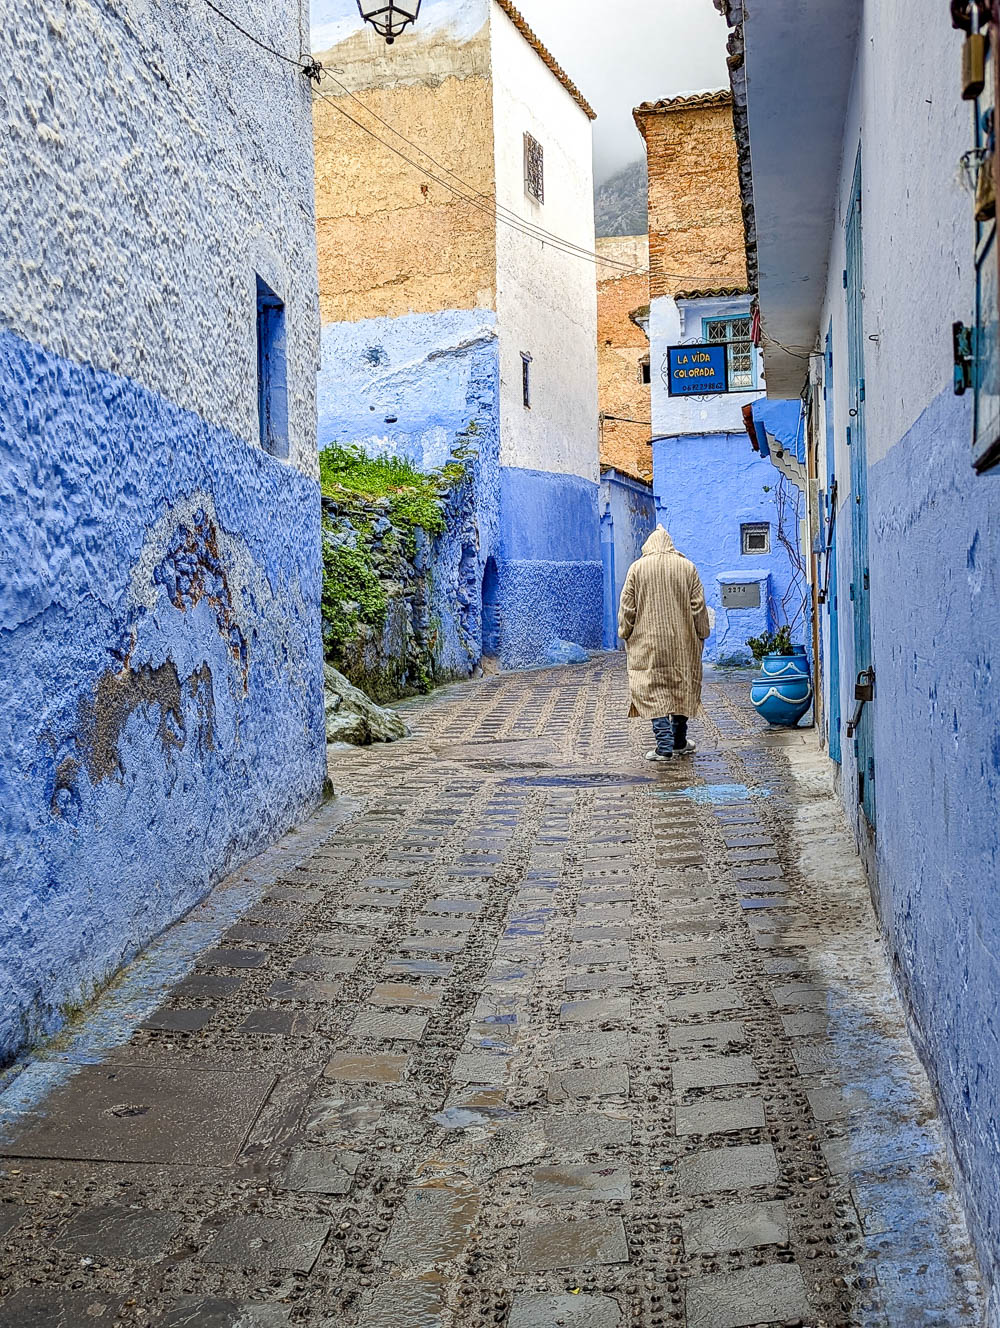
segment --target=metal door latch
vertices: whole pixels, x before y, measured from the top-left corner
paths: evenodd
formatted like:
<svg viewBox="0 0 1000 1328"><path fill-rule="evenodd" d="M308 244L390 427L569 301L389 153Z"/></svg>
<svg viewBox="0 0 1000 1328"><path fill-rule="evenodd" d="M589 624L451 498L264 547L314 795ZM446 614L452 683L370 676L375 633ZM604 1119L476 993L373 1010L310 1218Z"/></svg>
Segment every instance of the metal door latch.
<svg viewBox="0 0 1000 1328"><path fill-rule="evenodd" d="M953 391L955 395L963 395L973 384L973 329L960 321L953 323L953 358L954 364Z"/></svg>
<svg viewBox="0 0 1000 1328"><path fill-rule="evenodd" d="M864 706L874 700L875 678L875 671L873 666L858 672L854 691L857 704L854 714L847 726L847 738L853 738L860 722Z"/></svg>

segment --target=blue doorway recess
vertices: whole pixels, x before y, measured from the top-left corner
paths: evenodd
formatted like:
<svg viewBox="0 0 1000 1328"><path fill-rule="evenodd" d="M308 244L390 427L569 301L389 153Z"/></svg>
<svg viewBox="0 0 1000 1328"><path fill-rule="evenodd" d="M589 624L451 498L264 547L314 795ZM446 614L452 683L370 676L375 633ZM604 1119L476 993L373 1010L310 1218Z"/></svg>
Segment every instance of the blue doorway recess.
<svg viewBox="0 0 1000 1328"><path fill-rule="evenodd" d="M497 657L500 652L501 625L499 603L499 576L496 560L491 556L487 559L482 584L482 654L488 657Z"/></svg>
<svg viewBox="0 0 1000 1328"><path fill-rule="evenodd" d="M858 689L873 683L870 605L868 479L865 419L865 398L861 154L859 149L854 176L850 208L846 224L846 290L849 422L847 431L850 455L852 534L852 570L851 593L853 612L855 665ZM858 776L858 799L871 826L875 825L876 775L872 705L863 704L853 734Z"/></svg>

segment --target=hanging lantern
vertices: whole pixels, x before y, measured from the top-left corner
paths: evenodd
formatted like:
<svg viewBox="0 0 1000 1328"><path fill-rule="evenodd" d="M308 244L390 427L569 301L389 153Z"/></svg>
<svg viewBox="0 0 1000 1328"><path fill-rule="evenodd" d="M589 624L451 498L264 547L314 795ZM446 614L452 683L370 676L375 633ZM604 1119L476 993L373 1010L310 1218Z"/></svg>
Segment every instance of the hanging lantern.
<svg viewBox="0 0 1000 1328"><path fill-rule="evenodd" d="M371 24L379 34L384 37L387 44L392 44L397 36L401 35L406 28L418 18L421 0L358 0L358 5L362 18Z"/></svg>

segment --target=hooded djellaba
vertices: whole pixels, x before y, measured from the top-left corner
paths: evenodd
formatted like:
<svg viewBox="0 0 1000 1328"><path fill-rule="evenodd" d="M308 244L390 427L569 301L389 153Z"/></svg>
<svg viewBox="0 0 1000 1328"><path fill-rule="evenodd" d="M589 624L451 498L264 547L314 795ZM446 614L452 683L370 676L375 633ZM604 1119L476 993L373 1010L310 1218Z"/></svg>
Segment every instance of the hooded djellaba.
<svg viewBox="0 0 1000 1328"><path fill-rule="evenodd" d="M625 643L630 691L630 717L655 718L670 715L696 716L701 702L703 644L710 632L710 622L701 580L695 565L676 549L670 535L661 525L657 527L642 546L641 557L630 566L621 595L618 631Z"/></svg>

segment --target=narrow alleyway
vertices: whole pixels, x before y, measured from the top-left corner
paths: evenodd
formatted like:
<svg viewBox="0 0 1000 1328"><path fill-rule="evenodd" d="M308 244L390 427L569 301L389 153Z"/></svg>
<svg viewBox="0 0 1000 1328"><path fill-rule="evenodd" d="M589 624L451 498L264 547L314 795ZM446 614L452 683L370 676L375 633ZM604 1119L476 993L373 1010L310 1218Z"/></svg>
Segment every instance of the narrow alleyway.
<svg viewBox="0 0 1000 1328"><path fill-rule="evenodd" d="M978 1289L930 1097L888 981L865 885L809 734L766 732L747 702L745 679L713 678L691 760L657 768L642 761L647 726L626 721L620 656L573 668L486 678L405 707L415 738L395 746L337 754L331 773L340 796L159 940L69 1034L3 1080L0 1323L4 1328L159 1325L163 1328L434 1328L734 1327L759 1324L974 1327L979 1321Z"/></svg>

